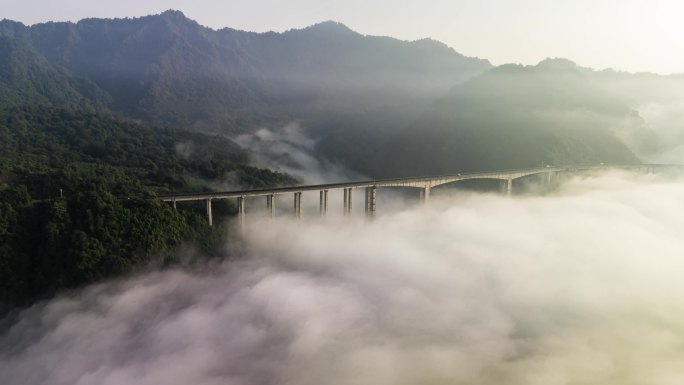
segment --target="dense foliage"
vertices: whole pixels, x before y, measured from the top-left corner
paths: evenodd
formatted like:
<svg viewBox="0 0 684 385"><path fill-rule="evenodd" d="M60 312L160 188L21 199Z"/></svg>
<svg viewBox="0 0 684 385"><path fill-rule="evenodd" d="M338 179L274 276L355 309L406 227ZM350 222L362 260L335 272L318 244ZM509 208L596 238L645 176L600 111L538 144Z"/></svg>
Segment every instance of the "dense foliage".
<svg viewBox="0 0 684 385"><path fill-rule="evenodd" d="M247 154L225 139L180 131L156 130L103 115L41 107L27 107L0 111L0 309L66 288L121 274L152 260L173 261L173 250L185 242L198 243L209 253L225 229L208 227L201 208L190 204L177 211L155 198L159 192L207 190L201 180L220 180L226 177L244 187L260 187L295 183L293 179L285 175L246 166ZM225 203L218 203L215 212L218 216L231 213L234 209Z"/></svg>
<svg viewBox="0 0 684 385"><path fill-rule="evenodd" d="M83 78L74 76L60 66L52 64L28 44L24 42L4 36L0 36L0 108L15 107L30 104L41 104L59 107L93 110L102 110L109 101L108 95L91 82Z"/></svg>

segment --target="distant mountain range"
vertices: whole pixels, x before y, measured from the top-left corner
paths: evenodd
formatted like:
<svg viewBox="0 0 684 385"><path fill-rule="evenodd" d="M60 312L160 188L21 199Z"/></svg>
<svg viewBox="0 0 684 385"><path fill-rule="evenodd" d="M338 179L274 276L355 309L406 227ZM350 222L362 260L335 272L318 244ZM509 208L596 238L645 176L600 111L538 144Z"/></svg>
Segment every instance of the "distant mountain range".
<svg viewBox="0 0 684 385"><path fill-rule="evenodd" d="M46 23L29 27L7 20L0 22L0 33L13 48L2 60L14 62L15 66L31 68L35 76L15 80L25 83L33 81L42 84L47 76L68 85L64 98L76 101L92 98L93 90L74 87L73 83L87 80L110 98L93 101L125 115L159 124L179 125L204 130L228 132L249 129L250 124L279 120L288 115L300 119L342 108L366 108L396 103L398 99L413 101L445 92L451 86L489 68L488 61L464 57L441 43L425 40L408 43L389 38L362 36L337 23L325 22L302 30L260 34L227 29L217 31L205 28L176 11L167 11L162 14L134 19L88 19L75 23ZM47 100L53 94L47 89Z"/></svg>
<svg viewBox="0 0 684 385"><path fill-rule="evenodd" d="M549 163L639 162L634 152L652 152L658 141L634 108L640 103L676 94L682 78L590 70L566 60L547 60L536 66L507 65L495 68L486 60L466 57L443 44L429 39L409 42L386 37L364 36L336 22L325 22L307 28L279 33L252 33L227 28L218 30L207 29L174 10L162 14L132 19L86 19L77 23L53 22L28 26L9 20L0 21L0 107L38 104L71 109L112 111L124 117L153 124L232 136L251 134L265 127L272 131L296 121L316 143L311 152L316 157L375 177L496 168L521 167Z"/></svg>
<svg viewBox="0 0 684 385"><path fill-rule="evenodd" d="M425 174L430 172L443 173L450 171L453 164L462 164L464 170L495 169L505 165L512 169L549 164L596 164L603 162L630 164L640 161L612 129L612 125L630 115L631 111L626 105L600 89L572 63L564 60L546 60L535 66L503 65L474 78L462 85L455 87L421 117L396 136L380 154L380 158L399 149L404 155L395 166L395 173Z"/></svg>

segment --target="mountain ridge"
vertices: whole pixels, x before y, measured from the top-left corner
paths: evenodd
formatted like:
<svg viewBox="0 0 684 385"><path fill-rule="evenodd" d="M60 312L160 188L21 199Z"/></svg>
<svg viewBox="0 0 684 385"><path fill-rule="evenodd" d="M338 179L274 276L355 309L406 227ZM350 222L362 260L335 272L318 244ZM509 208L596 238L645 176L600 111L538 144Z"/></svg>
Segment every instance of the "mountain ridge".
<svg viewBox="0 0 684 385"><path fill-rule="evenodd" d="M216 132L239 132L268 122L289 120L292 114L301 119L337 109L338 100L344 100L345 109L359 109L358 105L380 106L394 103L394 96L407 99L406 103L436 98L450 86L490 67L489 62L480 59L468 58L445 46L406 42L396 39L361 35L338 23L330 21L280 33L250 33L227 28L216 30L202 26L178 11L167 11L161 14L129 19L84 19L77 22L38 23L29 27L17 22L0 21L0 34L26 41L51 62L93 82L112 97L111 110L152 123ZM391 97L385 94L384 87L395 88L395 95ZM293 106L291 99L305 101ZM360 104L357 96L367 95Z"/></svg>
<svg viewBox="0 0 684 385"><path fill-rule="evenodd" d="M229 28L212 29L186 17L182 12L170 10L157 15L120 19L87 18L76 22L52 22L29 26L6 20L0 23L0 36L20 41L43 58L56 72L89 82L96 92L108 96L99 103L121 116L144 123L232 137L252 134L262 129L279 130L295 121L314 144L311 156L373 176L382 176L377 167L402 164L406 157L383 149L391 144L404 148L424 135L445 135L436 144L451 143L464 134L462 116L467 116L472 127L491 126L491 117L503 112L515 115L520 127L539 125L542 117L560 111L562 119L569 119L582 108L596 119L572 123L594 127L581 140L579 131L561 129L545 131L551 143L564 143L581 152L578 142L585 144L587 153L597 153L589 138L592 132L602 137L602 146L622 161L635 159L624 151L618 138L633 147L635 139L650 135L636 109L648 94L651 100L677 94L677 87L671 86L666 95L656 85L676 78L593 70L563 58L548 58L533 66L510 64L494 67L486 60L467 57L441 42L430 39L405 41L389 37L363 35L336 21L326 21L303 28L277 32L247 32ZM470 169L477 160L474 152L466 158L431 151L429 145L421 150L438 159L425 162L414 170L427 173ZM497 130L474 130L457 141L490 142L481 148L497 152L507 134L505 120ZM537 152L538 162L555 162L600 159L596 155L574 157L564 150L553 153ZM506 167L521 153L499 153L493 166ZM450 118L440 121L424 118L430 114ZM76 93L73 100L89 99ZM475 106L469 112L464 106Z"/></svg>

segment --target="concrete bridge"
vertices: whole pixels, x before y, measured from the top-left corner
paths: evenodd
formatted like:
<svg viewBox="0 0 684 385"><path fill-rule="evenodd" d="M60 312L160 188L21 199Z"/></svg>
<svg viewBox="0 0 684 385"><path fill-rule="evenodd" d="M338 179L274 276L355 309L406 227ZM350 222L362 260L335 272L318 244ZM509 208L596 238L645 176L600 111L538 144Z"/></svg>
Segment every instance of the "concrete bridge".
<svg viewBox="0 0 684 385"><path fill-rule="evenodd" d="M287 187L267 189L182 194L162 196L160 200L172 203L175 210L178 202L204 200L206 204L206 208L209 226L213 224L212 209L212 200L236 198L239 222L244 223L246 198L262 196L266 197L266 204L268 216L275 217L276 197L287 194L294 194L294 214L297 219L302 217L302 193L306 191L319 191L319 199L320 215L325 216L328 211L328 194L330 190L343 190L343 215L351 215L353 190L364 189L365 211L367 216L372 217L376 212L376 205L377 187L403 187L420 189L420 196L422 201L428 201L433 187L444 185L466 180L485 179L500 181L500 193L507 195L511 194L513 180L532 175L545 175L548 183L556 172L579 172L583 171L617 169L651 172L657 169L674 168L680 168L684 167L680 165L650 164L636 164L634 165L608 165L565 167L543 167L515 170L469 173L461 173L446 175L373 180L352 182Z"/></svg>

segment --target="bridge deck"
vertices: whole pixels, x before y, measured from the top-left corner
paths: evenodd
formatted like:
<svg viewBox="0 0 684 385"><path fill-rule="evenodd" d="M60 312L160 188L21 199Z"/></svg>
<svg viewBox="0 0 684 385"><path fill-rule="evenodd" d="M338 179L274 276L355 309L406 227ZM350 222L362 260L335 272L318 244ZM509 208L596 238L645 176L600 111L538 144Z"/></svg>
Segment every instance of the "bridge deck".
<svg viewBox="0 0 684 385"><path fill-rule="evenodd" d="M384 179L337 183L274 188L200 193L190 193L161 196L160 199L167 202L231 198L240 197L260 196L309 191L318 191L349 188L382 187L413 187L420 188L433 187L462 180L475 179L497 179L504 180L515 179L530 175L552 172L577 171L584 171L602 169L662 168L671 167L683 167L679 165L649 164L636 164L632 165L613 165L565 167L543 167L526 169L471 173L402 178Z"/></svg>

